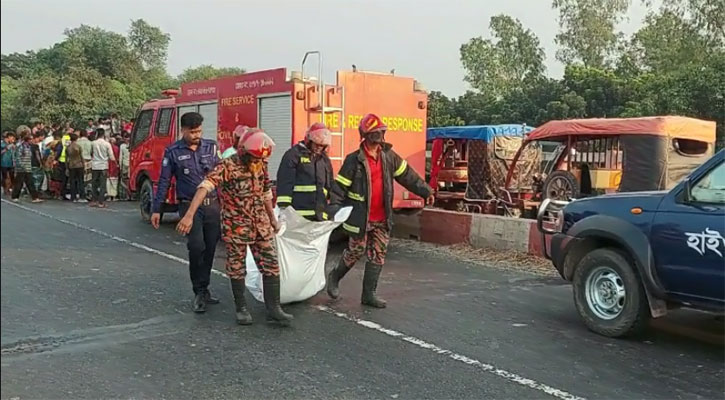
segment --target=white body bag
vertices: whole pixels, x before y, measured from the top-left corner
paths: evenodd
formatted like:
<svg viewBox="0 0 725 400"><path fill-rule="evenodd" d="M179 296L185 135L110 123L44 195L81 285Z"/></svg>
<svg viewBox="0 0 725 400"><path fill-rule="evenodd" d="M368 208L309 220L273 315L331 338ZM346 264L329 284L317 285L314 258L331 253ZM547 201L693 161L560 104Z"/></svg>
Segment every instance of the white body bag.
<svg viewBox="0 0 725 400"><path fill-rule="evenodd" d="M332 231L348 219L353 207L344 207L335 215L332 221L311 222L299 215L292 207L288 207L281 212L275 207L275 213L280 221L281 227L275 238L276 247L280 269L280 296L282 304L303 301L314 296L325 287L326 280L325 273L325 264L329 239ZM250 250L248 247L246 258L246 286L256 300L263 302L263 293L262 276L258 270Z"/></svg>

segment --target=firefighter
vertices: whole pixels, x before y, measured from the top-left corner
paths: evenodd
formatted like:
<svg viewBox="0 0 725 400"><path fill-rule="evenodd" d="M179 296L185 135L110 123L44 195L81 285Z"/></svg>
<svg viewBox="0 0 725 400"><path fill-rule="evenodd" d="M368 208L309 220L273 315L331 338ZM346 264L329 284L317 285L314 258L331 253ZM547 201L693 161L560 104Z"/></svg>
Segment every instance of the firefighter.
<svg viewBox="0 0 725 400"><path fill-rule="evenodd" d="M331 211L338 209L342 206L352 206L353 210L349 218L342 226L350 236L349 242L338 265L327 276L327 293L333 300L339 297L339 282L366 251L367 258L363 278L361 304L377 308L385 308L387 303L376 295L377 283L385 261L386 251L392 226L392 203L395 180L411 192L426 199L427 204L433 204L433 191L407 163L384 141L387 127L379 117L373 114L368 114L360 121L359 130L361 138L360 148L347 156L337 176L332 190L330 206Z"/></svg>
<svg viewBox="0 0 725 400"><path fill-rule="evenodd" d="M323 123L314 123L306 132L305 139L286 151L283 157L277 173L277 204L281 209L291 205L301 216L313 221L328 220L326 211L329 197L329 191L332 184L332 165L326 151L331 142L330 132Z"/></svg>
<svg viewBox="0 0 725 400"><path fill-rule="evenodd" d="M212 140L202 139L202 127L203 117L197 112L189 112L182 115L180 120L182 139L168 146L165 151L158 187L152 205L151 223L154 228L159 229L161 217L160 213L173 177L176 179L176 197L179 201L179 215L188 214L190 203L205 175L213 169L219 161L219 153L216 142ZM219 300L212 296L208 288L215 251L220 235L220 209L217 193L211 190L203 200L202 207L194 213L196 219L194 227L187 235L187 246L189 257L189 271L195 297L193 303L193 312L202 313L206 311L207 304L218 304Z"/></svg>
<svg viewBox="0 0 725 400"><path fill-rule="evenodd" d="M237 322L241 325L248 325L252 323L252 318L247 309L244 296L245 286L247 246L251 249L252 255L263 278L263 292L268 321L288 326L293 317L283 311L280 305L280 271L277 254L274 244L274 237L279 228L272 203L273 197L266 162L274 147L274 142L260 129L249 129L240 137L236 146L238 153L221 161L206 177L199 185L187 212L177 226L177 232L184 234L188 233L196 222L194 218L195 212L209 193L219 191L224 212L222 218L222 237L225 242L227 253L226 272L230 280L235 304Z"/></svg>

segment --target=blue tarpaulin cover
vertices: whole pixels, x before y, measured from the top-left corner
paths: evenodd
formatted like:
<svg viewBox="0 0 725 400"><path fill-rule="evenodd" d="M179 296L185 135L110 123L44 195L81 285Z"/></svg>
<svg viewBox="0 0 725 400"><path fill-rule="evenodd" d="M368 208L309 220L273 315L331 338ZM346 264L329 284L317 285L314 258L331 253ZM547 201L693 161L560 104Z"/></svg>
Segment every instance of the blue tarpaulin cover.
<svg viewBox="0 0 725 400"><path fill-rule="evenodd" d="M526 133L530 132L535 128L519 124L504 124L502 125L482 125L462 126L440 127L427 129L427 141L431 141L435 139L458 139L481 140L487 142L491 142L494 137L499 136L522 136Z"/></svg>

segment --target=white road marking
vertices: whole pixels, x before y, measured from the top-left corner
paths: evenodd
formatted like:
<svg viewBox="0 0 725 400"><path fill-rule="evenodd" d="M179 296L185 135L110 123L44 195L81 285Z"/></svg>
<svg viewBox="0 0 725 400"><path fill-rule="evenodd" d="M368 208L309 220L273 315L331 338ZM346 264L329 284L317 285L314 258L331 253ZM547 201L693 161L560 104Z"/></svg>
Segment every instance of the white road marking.
<svg viewBox="0 0 725 400"><path fill-rule="evenodd" d="M485 363L440 347L436 345L392 329L386 328L374 322L357 318L348 314L336 311L326 306L318 305L316 309L394 338L410 343L419 347L475 367L513 383L541 392L562 400L586 400L586 399L521 376L515 373L495 367L491 364ZM38 215L88 231L108 238L186 265L187 260L156 249L78 223L60 218L29 207L2 199L2 202ZM212 273L228 278L223 272L212 269Z"/></svg>
<svg viewBox="0 0 725 400"><path fill-rule="evenodd" d="M515 373L500 369L490 364L441 348L436 345L391 329L382 326L374 322L357 318L341 312L336 311L324 305L317 305L317 309L335 316L355 323L366 328L370 329L412 344L424 349L446 356L454 360L470 365L519 385L531 388L562 400L585 400L584 398L576 396L565 391L558 389L549 386L521 376Z"/></svg>
<svg viewBox="0 0 725 400"><path fill-rule="evenodd" d="M2 198L2 202L35 214L63 223L70 225L79 229L88 231L127 245L152 253L179 263L187 265L188 261L187 260L173 255L121 237L107 233L103 231L61 218L56 217L38 210L16 203L11 202ZM213 268L211 272L226 278L226 274Z"/></svg>

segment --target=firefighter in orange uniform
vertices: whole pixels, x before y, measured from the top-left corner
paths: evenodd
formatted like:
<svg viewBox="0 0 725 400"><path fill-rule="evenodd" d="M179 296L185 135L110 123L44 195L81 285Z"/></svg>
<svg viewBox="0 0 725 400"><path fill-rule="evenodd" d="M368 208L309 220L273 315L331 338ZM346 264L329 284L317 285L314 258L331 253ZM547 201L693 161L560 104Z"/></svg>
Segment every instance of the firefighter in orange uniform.
<svg viewBox="0 0 725 400"><path fill-rule="evenodd" d="M177 229L182 234L188 233L193 223L193 216L208 192L218 190L222 200L222 235L226 245L227 252L226 273L230 279L235 305L237 322L242 325L252 324L252 318L247 309L245 301L246 252L248 245L263 279L263 292L268 321L288 325L294 317L283 311L280 305L280 271L277 254L274 244L274 235L280 228L273 211L271 184L268 176L266 160L273 150L274 142L260 129L240 129L237 147L238 153L222 160L206 177L198 187L197 191L186 214L178 224Z"/></svg>
<svg viewBox="0 0 725 400"><path fill-rule="evenodd" d="M331 136L329 131L323 123L315 123L306 131L305 140L301 141L291 148L284 154L277 173L277 204L281 209L291 205L301 216L313 221L327 220L328 216L326 212L333 175L331 162L327 152L331 142Z"/></svg>
<svg viewBox="0 0 725 400"><path fill-rule="evenodd" d="M361 304L377 308L385 308L387 303L376 295L377 284L385 261L392 223L394 181L398 182L409 191L425 199L429 205L433 203L433 191L407 163L404 159L392 150L392 146L384 141L387 127L380 118L373 114L368 114L360 121L359 130L362 141L359 149L347 156L336 178L332 191L330 206L332 212L343 206L353 206L352 213L343 226L350 236L349 242L338 265L327 275L327 293L333 299L339 298L339 282L360 258L366 253L367 261L365 265Z"/></svg>

